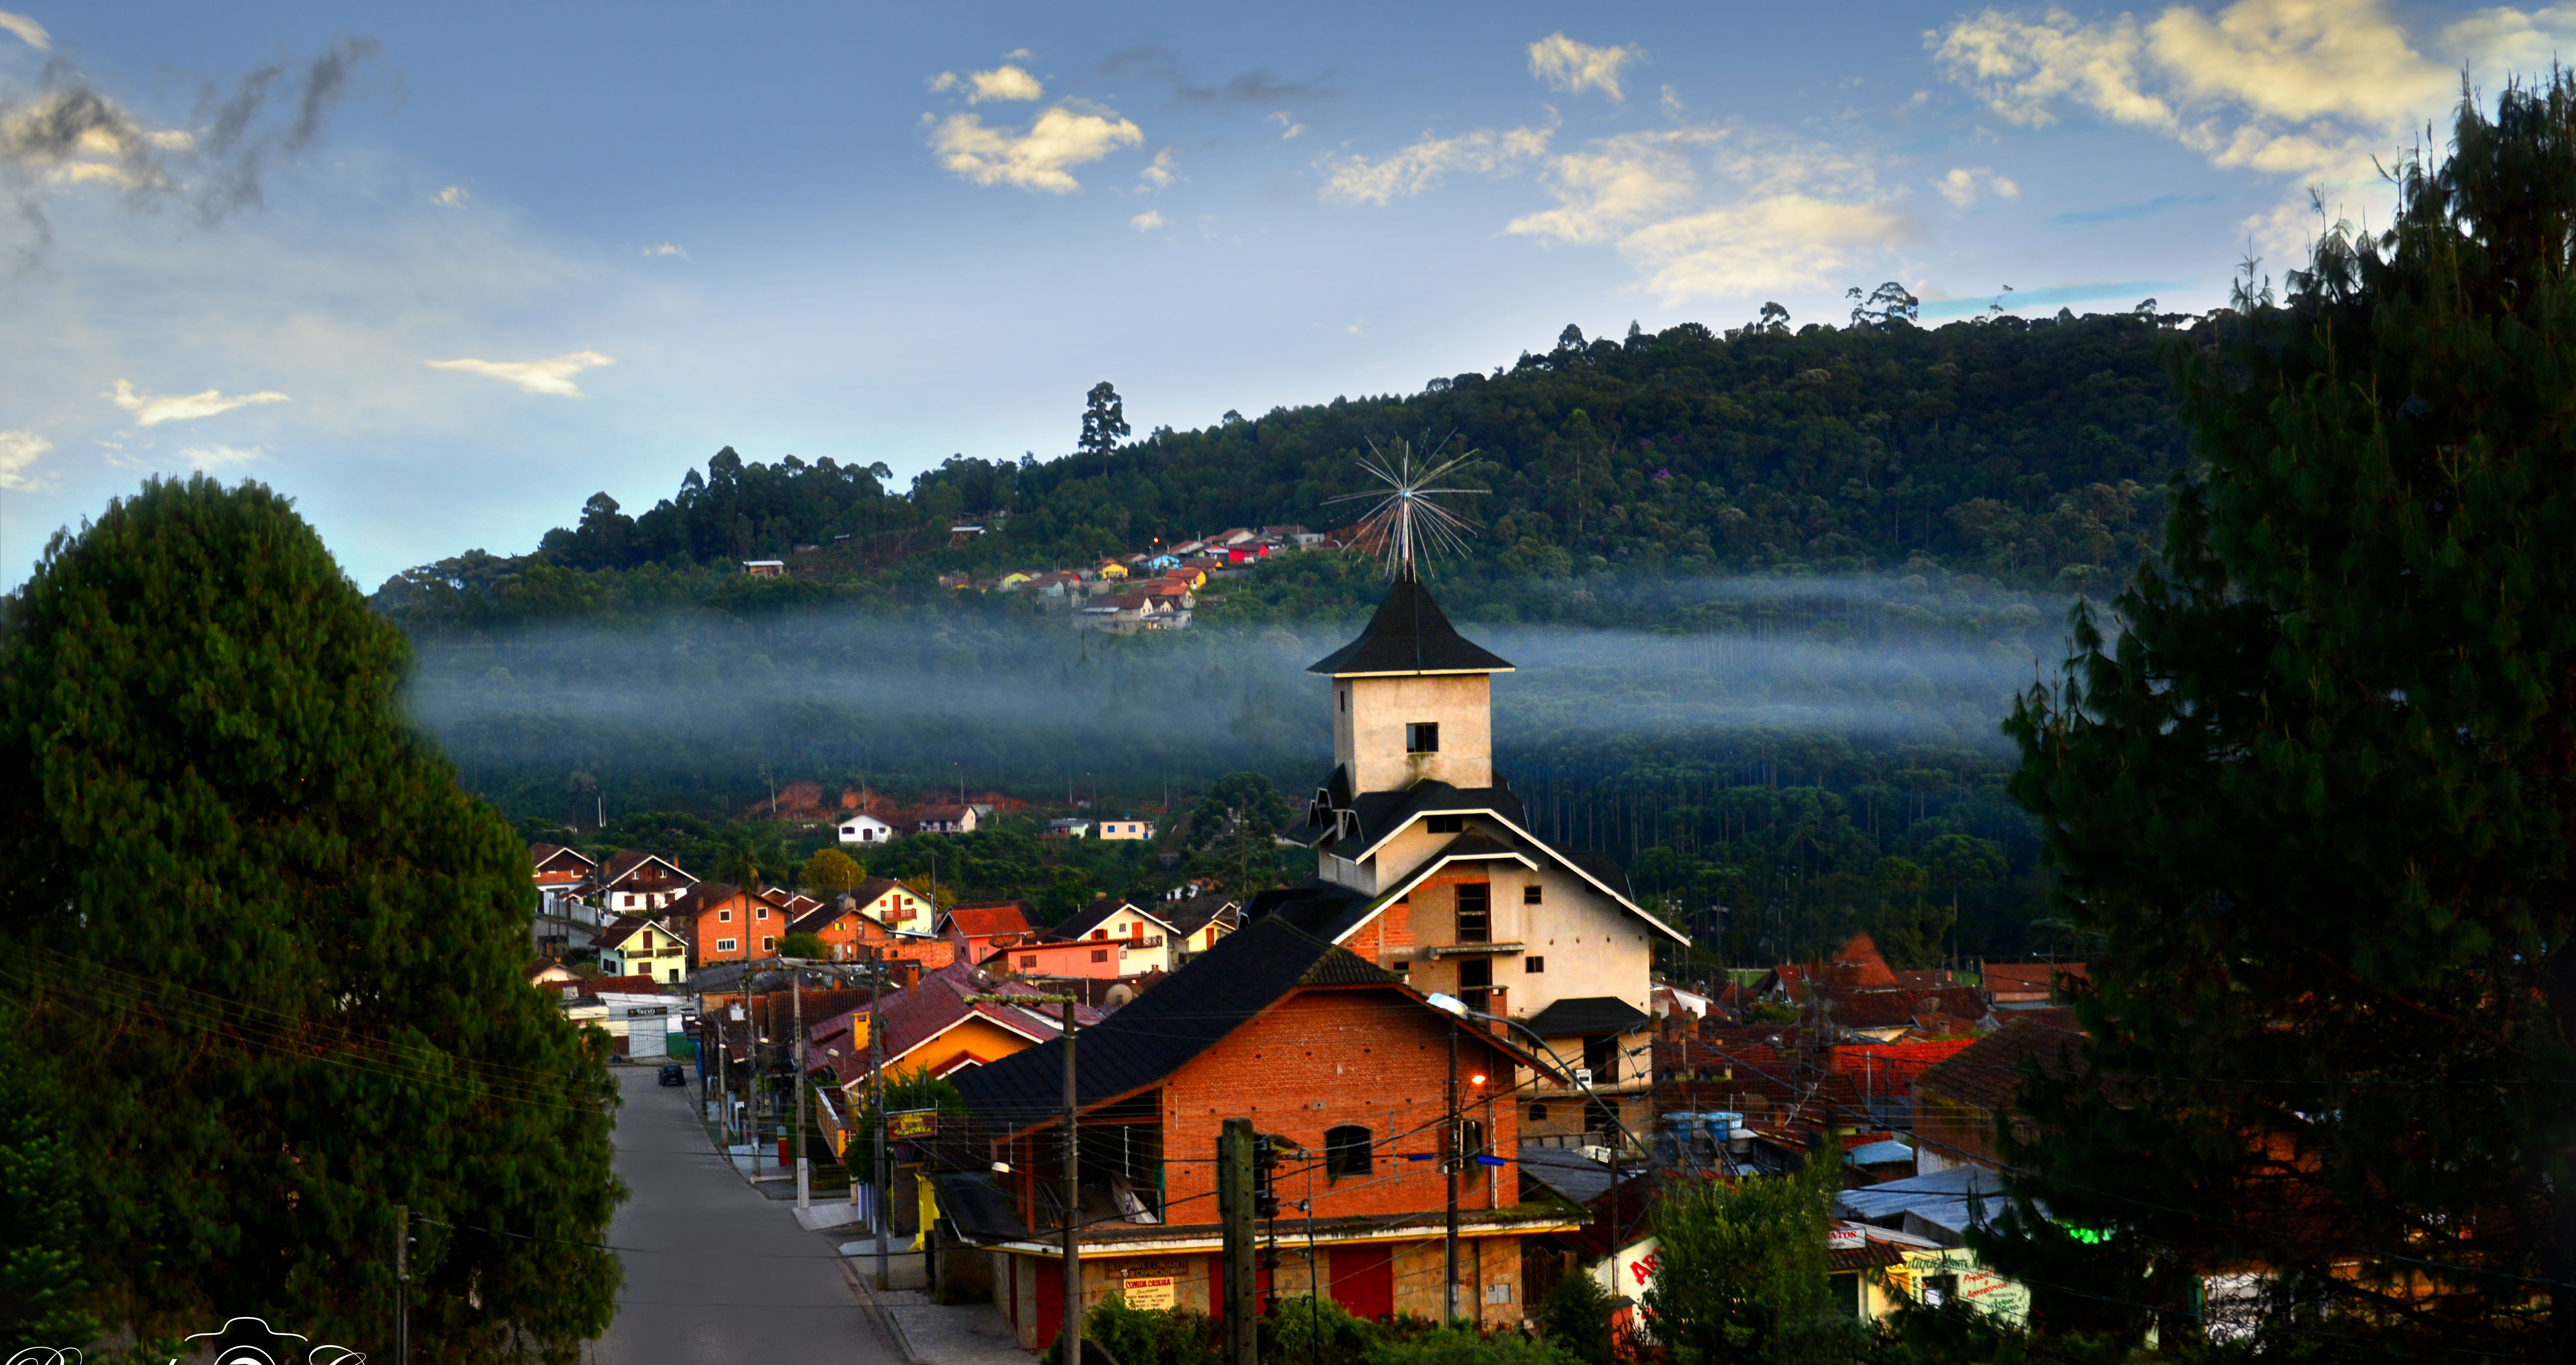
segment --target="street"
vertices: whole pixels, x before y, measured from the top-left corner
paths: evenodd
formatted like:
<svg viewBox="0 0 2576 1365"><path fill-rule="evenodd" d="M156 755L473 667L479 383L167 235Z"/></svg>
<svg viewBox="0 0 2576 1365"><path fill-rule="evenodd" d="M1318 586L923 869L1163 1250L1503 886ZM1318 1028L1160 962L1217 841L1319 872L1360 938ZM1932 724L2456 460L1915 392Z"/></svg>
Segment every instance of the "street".
<svg viewBox="0 0 2576 1365"><path fill-rule="evenodd" d="M783 1362L859 1362L863 1365L897 1365L898 1358L859 1305L831 1241L798 1228L789 1203L771 1201L753 1190L715 1154L690 1109L694 1087L659 1087L652 1066L617 1068L625 1100L617 1125L615 1167L632 1192L612 1224L610 1243L620 1249L626 1280L613 1326L586 1354L595 1365L779 1365Z"/></svg>

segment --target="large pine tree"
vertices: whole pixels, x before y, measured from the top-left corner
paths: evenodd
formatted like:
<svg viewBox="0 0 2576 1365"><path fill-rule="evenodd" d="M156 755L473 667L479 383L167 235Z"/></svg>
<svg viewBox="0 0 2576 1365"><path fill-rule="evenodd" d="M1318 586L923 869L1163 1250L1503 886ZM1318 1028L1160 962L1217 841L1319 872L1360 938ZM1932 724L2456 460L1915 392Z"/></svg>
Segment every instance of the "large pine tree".
<svg viewBox="0 0 2576 1365"><path fill-rule="evenodd" d="M2179 488L2164 554L2118 600L2116 629L2081 615L2067 682L2028 696L2012 725L2024 753L2015 791L2042 819L2070 909L2103 942L2082 1004L2093 1077L2026 1084L2020 1193L2042 1199L2059 1224L1989 1240L1989 1252L2037 1283L2044 1314L2063 1327L2188 1330L2196 1278L2239 1271L2262 1276L2262 1332L2285 1352L2462 1351L2557 1359L2576 1353L2576 866L2576 113L2576 79L2503 92L2491 117L2464 96L2448 157L2400 161L2394 225L2377 234L2327 231L2276 307L2250 288L2216 345L2179 360L2197 462Z"/></svg>
<svg viewBox="0 0 2576 1365"><path fill-rule="evenodd" d="M150 482L75 534L58 534L8 610L0 645L0 983L15 1008L3 1103L56 1124L78 1153L75 1283L91 1316L147 1338L208 1330L239 1313L375 1355L389 1350L397 1204L417 1219L411 1316L418 1359L469 1360L534 1353L565 1361L612 1316L617 1263L598 1247L620 1192L608 1162L612 1088L602 1054L522 980L531 889L526 854L494 812L458 791L452 768L404 722L395 697L408 654L400 634L375 615L287 501L252 483L229 489L204 479ZM0 1140L33 1150L46 1137L0 1127Z"/></svg>

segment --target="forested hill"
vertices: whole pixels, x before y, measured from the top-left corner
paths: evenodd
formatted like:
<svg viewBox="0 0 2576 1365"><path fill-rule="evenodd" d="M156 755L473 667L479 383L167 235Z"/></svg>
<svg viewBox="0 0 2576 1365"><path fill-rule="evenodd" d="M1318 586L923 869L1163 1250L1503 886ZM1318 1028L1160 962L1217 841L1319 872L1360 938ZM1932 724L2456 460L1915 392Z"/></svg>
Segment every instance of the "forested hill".
<svg viewBox="0 0 2576 1365"><path fill-rule="evenodd" d="M395 577L377 603L413 631L648 612L689 605L744 606L927 587L939 570L1053 567L1235 526L1298 523L1322 529L1352 515L1328 499L1370 486L1353 457L1398 438L1481 452L1470 483L1491 490L1468 509L1484 523L1461 572L1471 579L1873 571L1931 564L2024 587L2070 587L2126 569L2155 543L2162 483L2185 456L2163 360L2189 319L2143 312L2030 321L2008 317L1925 330L1907 322L1712 332L1696 324L1590 342L1569 326L1552 349L1486 373L1437 378L1409 397L1344 398L1184 432L1161 428L1108 452L1012 462L953 457L894 492L884 465L743 460L728 447L640 517L601 493L530 555L471 553ZM746 582L734 561L787 554L814 545L790 581ZM992 528L982 538L951 548L946 528L964 518Z"/></svg>

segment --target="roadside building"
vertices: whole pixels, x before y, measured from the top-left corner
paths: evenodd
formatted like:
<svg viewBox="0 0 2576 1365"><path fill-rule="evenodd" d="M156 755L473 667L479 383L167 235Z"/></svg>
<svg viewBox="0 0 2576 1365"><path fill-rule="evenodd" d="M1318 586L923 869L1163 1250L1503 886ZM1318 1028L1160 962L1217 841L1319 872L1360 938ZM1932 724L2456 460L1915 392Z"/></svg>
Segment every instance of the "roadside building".
<svg viewBox="0 0 2576 1365"><path fill-rule="evenodd" d="M1280 834L1317 851L1320 873L1313 881L1256 895L1245 910L1249 920L1280 916L1391 971L1422 992L1454 995L1476 1010L1517 1020L1542 1037L1588 1084L1545 1078L1524 1098L1526 1130L1535 1135L1644 1131L1651 1123L1651 963L1654 944L1688 945L1689 938L1636 903L1623 873L1604 857L1561 850L1536 833L1522 803L1492 768L1491 678L1513 665L1460 636L1416 578L1403 576L1357 639L1309 668L1330 678L1335 765L1305 813Z"/></svg>
<svg viewBox="0 0 2576 1365"><path fill-rule="evenodd" d="M1487 1327L1515 1326L1531 1312L1520 1283L1524 1237L1582 1227L1583 1215L1560 1203L1521 1205L1504 1157L1517 1143L1515 1105L1501 1097L1537 1061L1522 1050L1430 1006L1391 973L1275 917L1230 936L1081 1036L1075 1088L1084 1131L1080 1309L1138 1285L1175 1307L1222 1314L1223 1286L1211 1154L1225 1118L1244 1117L1298 1149L1278 1174L1283 1198L1311 1201L1312 1221L1278 1242L1280 1262L1255 1288L1293 1295L1321 1291L1362 1317L1439 1316L1443 1298L1442 1214L1447 1188L1437 1160L1454 1040L1466 1086L1459 1309ZM958 1075L977 1130L937 1181L943 1263L968 1249L990 1257L994 1298L1028 1350L1051 1341L1065 1309L1056 1126L1064 1104L1060 1040Z"/></svg>

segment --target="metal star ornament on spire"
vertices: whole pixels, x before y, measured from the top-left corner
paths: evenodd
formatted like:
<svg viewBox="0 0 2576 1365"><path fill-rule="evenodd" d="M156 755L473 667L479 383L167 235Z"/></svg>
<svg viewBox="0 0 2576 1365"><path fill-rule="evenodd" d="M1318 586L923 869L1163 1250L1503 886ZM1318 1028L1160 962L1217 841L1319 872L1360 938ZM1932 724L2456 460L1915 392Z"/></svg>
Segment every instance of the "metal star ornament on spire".
<svg viewBox="0 0 2576 1365"><path fill-rule="evenodd" d="M1328 503L1374 500L1358 524L1362 544L1373 542L1391 578L1417 578L1417 564L1449 554L1462 553L1474 526L1434 499L1443 495L1480 496L1487 490L1437 485L1440 480L1480 453L1472 449L1442 461L1437 447L1426 456L1417 456L1410 444L1400 438L1382 452L1372 440L1370 454L1358 461L1362 470L1387 485L1384 491L1374 489L1327 499Z"/></svg>

